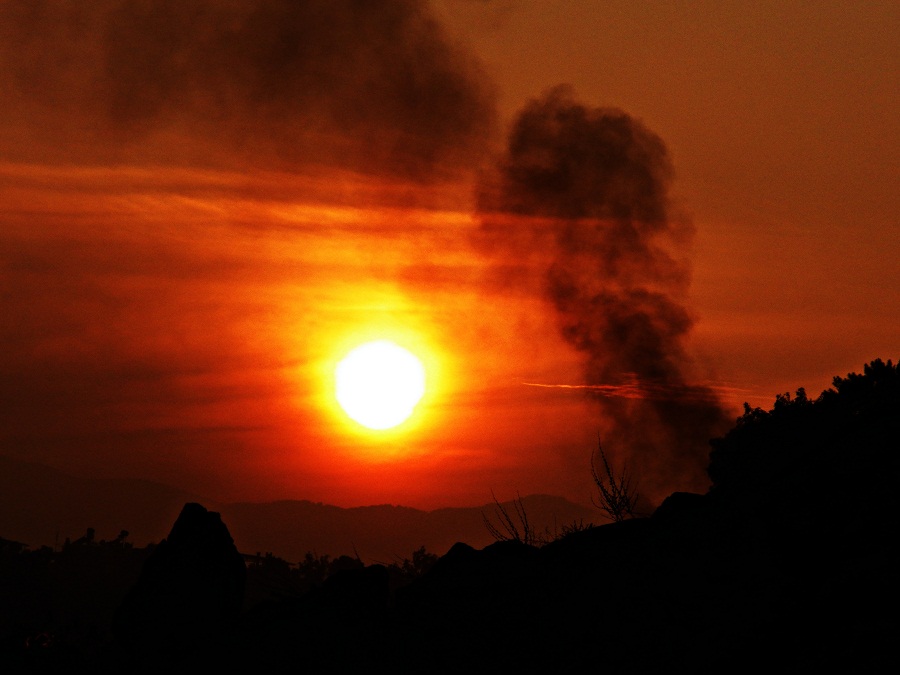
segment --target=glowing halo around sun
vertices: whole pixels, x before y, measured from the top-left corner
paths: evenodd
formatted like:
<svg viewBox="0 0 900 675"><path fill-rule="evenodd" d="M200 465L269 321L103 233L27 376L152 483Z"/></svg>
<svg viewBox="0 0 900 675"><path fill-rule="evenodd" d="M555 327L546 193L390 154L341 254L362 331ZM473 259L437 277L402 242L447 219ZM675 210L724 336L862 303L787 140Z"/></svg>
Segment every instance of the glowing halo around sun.
<svg viewBox="0 0 900 675"><path fill-rule="evenodd" d="M350 351L337 365L335 372L335 393L338 403L347 415L361 425L373 430L385 430L399 425L408 419L425 393L425 370L420 360L409 351L388 340L378 340L366 343Z"/></svg>

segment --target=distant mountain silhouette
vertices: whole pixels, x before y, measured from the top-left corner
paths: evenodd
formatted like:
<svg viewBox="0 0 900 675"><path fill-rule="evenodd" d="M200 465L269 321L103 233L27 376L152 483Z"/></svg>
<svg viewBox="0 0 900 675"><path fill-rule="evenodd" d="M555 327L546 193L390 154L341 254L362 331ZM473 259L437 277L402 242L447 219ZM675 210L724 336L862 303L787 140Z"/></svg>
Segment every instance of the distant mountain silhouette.
<svg viewBox="0 0 900 675"><path fill-rule="evenodd" d="M431 552L442 555L458 540L480 548L495 541L484 525L482 514L493 517L495 505L444 508L428 511L400 506L383 505L344 508L306 501L279 501L270 503L244 503L221 505L219 509L241 551L247 553L271 550L281 557L293 561L299 560L308 551L338 555L359 555L364 561L390 563L398 556L405 557L422 544ZM604 522L599 510L575 504L561 497L545 495L530 495L521 499L530 520L538 532L557 531L578 521L599 523ZM512 512L511 503L505 503L505 508Z"/></svg>
<svg viewBox="0 0 900 675"><path fill-rule="evenodd" d="M33 547L61 545L66 538L75 539L83 535L87 527L93 527L101 538L111 538L123 529L129 532L131 541L141 546L163 539L186 502L202 501L202 497L156 482L138 479L102 479L84 478L37 463L0 456L0 537L24 542Z"/></svg>
<svg viewBox="0 0 900 675"><path fill-rule="evenodd" d="M429 511L400 506L384 505L347 508L302 500L223 504L156 482L130 479L85 479L39 464L0 456L0 536L37 547L80 537L88 526L94 528L100 538L110 538L127 529L130 541L139 546L164 539L185 503L198 502L222 514L241 553L271 552L288 561L297 562L309 551L333 556L358 554L365 561L390 563L424 545L431 552L441 555L459 540L481 548L494 540L484 525L482 514L493 515L495 505L446 508ZM601 512L551 495L533 495L522 498L530 519L539 532L558 530L577 521L602 523Z"/></svg>

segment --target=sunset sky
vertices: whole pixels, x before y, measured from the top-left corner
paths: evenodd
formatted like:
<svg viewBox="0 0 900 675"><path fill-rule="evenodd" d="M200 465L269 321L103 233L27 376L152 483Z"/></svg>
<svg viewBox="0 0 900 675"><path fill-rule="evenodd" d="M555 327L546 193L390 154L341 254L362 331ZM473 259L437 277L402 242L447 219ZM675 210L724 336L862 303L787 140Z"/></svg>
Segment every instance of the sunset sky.
<svg viewBox="0 0 900 675"><path fill-rule="evenodd" d="M9 0L0 9L0 454L91 476L150 478L220 501L306 499L348 506L388 502L424 508L478 504L538 492L591 503L590 458L599 434L611 459L630 466L652 502L676 489L704 490L705 438L726 430L746 402L769 408L776 394L803 386L812 396L873 358L900 358L900 47L900 6L895 2L636 2L613 0L379 0L84 2ZM371 339L392 339L424 360L428 390L410 421L392 430L372 433L347 419L334 400L333 368L352 347Z"/></svg>

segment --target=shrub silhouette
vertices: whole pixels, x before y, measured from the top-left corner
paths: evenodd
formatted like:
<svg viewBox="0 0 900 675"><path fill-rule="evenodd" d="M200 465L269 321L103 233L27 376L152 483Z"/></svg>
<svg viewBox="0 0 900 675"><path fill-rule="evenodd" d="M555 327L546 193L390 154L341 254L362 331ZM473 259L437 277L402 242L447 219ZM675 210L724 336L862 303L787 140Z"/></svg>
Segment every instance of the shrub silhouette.
<svg viewBox="0 0 900 675"><path fill-rule="evenodd" d="M868 519L880 520L897 512L898 503L896 486L900 473L900 375L892 362L879 359L865 365L863 374L850 373L847 377L834 377L833 388L824 391L816 400L810 400L801 387L793 398L787 393L777 396L772 409L768 411L746 405L734 428L721 438L713 440L708 472L713 484L711 493L754 507L762 514L794 521L797 525L818 521L849 525Z"/></svg>
<svg viewBox="0 0 900 675"><path fill-rule="evenodd" d="M412 552L411 558L406 558L397 561L388 566L389 571L396 569L400 574L410 579L418 578L425 574L436 562L439 556L435 554L428 552L424 545Z"/></svg>
<svg viewBox="0 0 900 675"><path fill-rule="evenodd" d="M591 455L591 474L598 491L598 501L591 500L595 506L603 512L604 517L614 522L620 522L626 519L635 517L635 507L639 496L632 478L624 465L621 472L617 474L610 465L603 450L602 445L598 439L597 453ZM598 469L595 457L598 453L602 464L602 470Z"/></svg>
<svg viewBox="0 0 900 675"><path fill-rule="evenodd" d="M515 517L501 504L492 491L492 497L495 504L495 516L498 522L498 526L486 515L482 512L482 518L486 528L497 541L514 541L531 546L538 546L544 542L535 530L533 525L529 520L521 497L517 492L517 497L513 502Z"/></svg>

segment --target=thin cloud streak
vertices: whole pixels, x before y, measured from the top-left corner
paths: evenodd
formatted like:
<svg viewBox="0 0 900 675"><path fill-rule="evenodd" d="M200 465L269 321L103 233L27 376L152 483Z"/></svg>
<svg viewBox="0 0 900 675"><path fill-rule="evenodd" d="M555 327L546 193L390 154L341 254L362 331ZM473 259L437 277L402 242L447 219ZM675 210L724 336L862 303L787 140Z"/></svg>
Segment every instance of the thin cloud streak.
<svg viewBox="0 0 900 675"><path fill-rule="evenodd" d="M652 399L665 400L675 398L688 398L699 401L718 402L725 397L732 398L743 395L752 395L755 399L763 396L749 389L715 384L710 382L701 382L691 385L678 387L661 383L655 385L645 381L640 381L635 377L632 382L621 384L576 384L521 382L524 386L555 389L565 389L585 391L604 396L638 399Z"/></svg>

